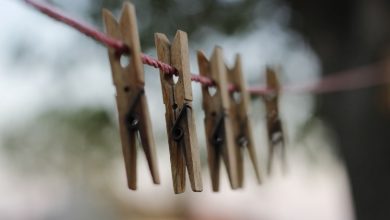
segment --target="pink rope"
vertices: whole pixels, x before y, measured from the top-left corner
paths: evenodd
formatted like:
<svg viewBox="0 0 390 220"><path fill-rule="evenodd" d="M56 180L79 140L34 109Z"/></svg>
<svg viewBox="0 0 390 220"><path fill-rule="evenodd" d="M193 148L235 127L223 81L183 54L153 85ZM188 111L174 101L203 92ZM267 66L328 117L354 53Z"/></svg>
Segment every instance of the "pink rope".
<svg viewBox="0 0 390 220"><path fill-rule="evenodd" d="M360 67L353 69L336 73L331 74L328 76L317 82L308 83L299 85L289 85L283 87L283 91L288 92L299 93L303 93L309 91L312 93L320 94L336 92L341 91L347 91L361 89L381 85L390 84L390 79L386 78L384 74L379 67L383 65L382 63L376 63L376 64Z"/></svg>
<svg viewBox="0 0 390 220"><path fill-rule="evenodd" d="M177 70L173 67L165 63L159 61L147 55L143 54L142 53L141 58L143 63L145 64L156 68L159 69L164 72L164 73L177 75L178 74Z"/></svg>
<svg viewBox="0 0 390 220"><path fill-rule="evenodd" d="M348 90L365 88L390 83L390 77L385 78L377 74L371 74L375 72L380 72L375 64L353 70L338 73L322 79L321 81L302 85L289 85L283 87L282 91L287 92L302 93L300 92L327 93L339 91L348 91ZM120 54L129 52L129 48L121 41L113 38L105 34L86 24L84 24L45 4L32 0L23 0L28 4L32 6L44 14L58 21L66 24L74 28L80 32L92 38L106 46L115 49ZM177 75L178 73L176 69L170 65L162 62L142 53L141 55L141 59L144 64L157 68L167 74L172 74ZM209 78L192 73L191 80L197 82L205 86L215 86L215 83ZM274 91L264 86L255 86L248 89L251 94L258 95L263 95L272 94ZM231 84L227 86L231 92L237 89Z"/></svg>
<svg viewBox="0 0 390 220"><path fill-rule="evenodd" d="M192 74L191 79L191 80L199 83L205 86L210 86L208 87L215 86L215 83L210 79L206 77L200 75L194 74Z"/></svg>
<svg viewBox="0 0 390 220"><path fill-rule="evenodd" d="M70 17L65 15L61 12L50 6L42 3L31 0L23 0L28 4L32 6L44 14L58 21L66 24L78 30L82 33L92 38L108 47L112 48L116 50L121 53L127 52L128 50L127 46L123 42L119 40L114 39L90 26L88 24L84 24Z"/></svg>

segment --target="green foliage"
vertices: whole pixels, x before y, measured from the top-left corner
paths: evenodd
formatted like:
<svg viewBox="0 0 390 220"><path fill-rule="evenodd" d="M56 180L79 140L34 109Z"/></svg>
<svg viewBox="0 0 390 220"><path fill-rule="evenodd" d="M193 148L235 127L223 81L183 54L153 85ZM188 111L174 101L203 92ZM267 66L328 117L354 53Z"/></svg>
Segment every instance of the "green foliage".
<svg viewBox="0 0 390 220"><path fill-rule="evenodd" d="M95 167L102 167L117 155L120 155L120 149L118 133L111 117L106 111L99 109L81 109L76 111L71 112L55 110L44 113L35 120L28 123L23 128L16 131L11 131L5 137L3 142L4 150L8 153L8 157L17 167L29 172L34 171L63 171L67 172L75 166L79 166L92 163Z"/></svg>

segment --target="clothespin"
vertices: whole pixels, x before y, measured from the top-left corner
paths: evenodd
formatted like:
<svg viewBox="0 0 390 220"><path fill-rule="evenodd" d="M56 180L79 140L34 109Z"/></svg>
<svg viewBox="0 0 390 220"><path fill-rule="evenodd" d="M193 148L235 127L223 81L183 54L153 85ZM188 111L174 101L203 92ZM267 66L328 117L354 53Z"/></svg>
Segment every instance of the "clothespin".
<svg viewBox="0 0 390 220"><path fill-rule="evenodd" d="M248 115L249 113L250 100L249 96L243 76L242 69L241 57L237 54L235 62L235 66L230 70L227 66L228 80L229 84L234 86L234 91L230 93L230 100L231 106L230 111L232 119L232 124L236 146L237 153L237 157L238 179L240 188L244 187L243 186L244 178L244 157L243 152L244 148L247 148L255 173L258 183L261 183L254 142L251 123Z"/></svg>
<svg viewBox="0 0 390 220"><path fill-rule="evenodd" d="M212 79L215 84L216 94L210 94L208 86L202 86L203 102L203 108L205 112L205 120L204 118L207 142L208 154L208 159L211 177L213 191L219 191L219 174L221 157L225 163L231 187L236 190L239 186L237 167L237 160L234 135L231 119L229 95L228 89L226 69L223 59L222 49L216 46L210 60L207 59L203 52L198 51L198 62L200 73L201 75Z"/></svg>
<svg viewBox="0 0 390 220"><path fill-rule="evenodd" d="M133 190L137 189L137 164L136 139L138 132L140 137L143 149L146 156L154 184L160 184L155 148L155 144L152 133L152 128L147 101L144 89L144 74L143 65L141 61L141 54L135 12L134 5L125 2L119 22L119 24L115 19L111 13L107 10L103 9L103 16L107 34L111 37L121 40L128 46L129 50L128 59L129 65L122 67L120 60L121 54L109 47L109 56L114 84L116 88L116 99L119 118L120 133L129 188Z"/></svg>
<svg viewBox="0 0 390 220"><path fill-rule="evenodd" d="M178 82L174 83L173 75L160 71L160 76L164 103L166 107L166 115L165 113L169 144L173 186L176 194L185 192L186 175L185 177L187 167L192 190L200 193L203 189L201 175L201 168L198 145L194 116L192 108L192 93L187 34L182 31L178 31L171 45L165 34L155 33L155 42L159 60L171 65L177 69Z"/></svg>
<svg viewBox="0 0 390 220"><path fill-rule="evenodd" d="M282 162L285 169L286 158L285 157L285 139L282 125L279 114L278 99L279 99L280 85L275 71L271 68L267 68L266 72L266 76L267 86L273 93L264 95L264 99L266 107L267 128L269 145L268 166L267 165L268 174L270 174L272 169L273 159L275 153L275 149L278 144L281 146Z"/></svg>

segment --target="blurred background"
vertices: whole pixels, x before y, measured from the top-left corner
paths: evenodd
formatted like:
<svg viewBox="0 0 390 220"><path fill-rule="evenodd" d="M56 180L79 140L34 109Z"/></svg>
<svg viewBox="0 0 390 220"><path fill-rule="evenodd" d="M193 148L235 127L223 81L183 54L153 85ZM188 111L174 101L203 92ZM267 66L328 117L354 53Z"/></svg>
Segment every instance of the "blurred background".
<svg viewBox="0 0 390 220"><path fill-rule="evenodd" d="M388 158L390 154L390 85L344 92L316 95L308 93L282 94L280 104L283 123L287 134L288 170L284 175L276 160L273 175L267 176L265 170L267 149L265 111L261 97L252 97L251 119L253 123L258 157L263 173L263 185L257 185L250 164L246 164L245 189L232 191L228 184L225 169L221 170L222 190L218 193L212 193L207 162L200 85L193 84L197 131L203 165L204 193L194 193L188 188L186 193L179 195L173 193L161 89L157 70L145 66L146 88L157 147L159 168L162 185L153 185L143 154L140 149L138 192L129 191L127 187L116 116L115 93L106 49L78 32L39 13L21 1L1 0L0 5L0 157L0 219L8 220L123 219L188 219L217 220L221 219L292 220L313 220L390 219L390 162ZM136 8L143 53L156 57L153 34L160 31L172 38L178 28L189 33L190 41L191 71L197 74L196 50L201 49L210 55L214 46L219 44L224 50L226 61L232 65L235 53L242 53L245 77L249 85L264 85L264 74L267 64L279 68L282 84L309 82L334 73L367 65L376 71L383 71L390 48L390 2L385 0L357 0L353 1L321 0L314 1L306 0L138 0L133 2ZM75 17L102 29L101 8L108 8L118 16L123 0L53 0L48 2Z"/></svg>

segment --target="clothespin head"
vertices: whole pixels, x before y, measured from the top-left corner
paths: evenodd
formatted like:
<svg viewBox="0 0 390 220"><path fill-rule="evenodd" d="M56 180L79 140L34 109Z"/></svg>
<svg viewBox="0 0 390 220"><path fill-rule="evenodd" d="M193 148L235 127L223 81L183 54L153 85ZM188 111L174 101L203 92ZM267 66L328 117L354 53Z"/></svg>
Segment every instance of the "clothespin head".
<svg viewBox="0 0 390 220"><path fill-rule="evenodd" d="M244 187L243 186L244 180L244 157L243 152L245 147L247 149L250 157L251 162L253 166L258 183L261 183L256 153L254 140L252 132L252 126L249 118L250 104L250 99L246 84L244 78L242 70L242 64L240 55L236 55L235 64L231 69L227 67L228 83L233 86L233 90L230 94L230 111L232 118L232 124L236 146L237 154L237 159L238 179L240 188Z"/></svg>
<svg viewBox="0 0 390 220"><path fill-rule="evenodd" d="M274 69L268 67L266 71L266 76L267 86L271 91L271 93L264 96L264 99L266 107L267 128L269 147L268 165L267 168L269 174L271 173L274 155L276 146L280 144L281 146L282 161L284 168L286 168L285 147L285 139L282 125L279 113L279 102L278 104L279 99L280 85L278 80L277 75Z"/></svg>
<svg viewBox="0 0 390 220"><path fill-rule="evenodd" d="M123 41L129 49L128 66L122 66L120 60L122 54L108 47L114 85L116 88L116 98L118 113L121 140L129 188L133 190L137 189L137 162L136 139L138 132L146 156L154 184L159 184L160 182L157 166L157 162L155 150L155 145L152 133L152 129L147 102L144 90L144 74L143 65L141 61L141 52L134 6L129 3L125 3L123 7L121 16L118 23L109 10L103 9L103 18L107 34L111 37Z"/></svg>
<svg viewBox="0 0 390 220"><path fill-rule="evenodd" d="M238 181L237 164L236 148L231 120L230 105L226 69L223 59L222 48L216 47L209 61L203 52L198 51L198 63L201 76L209 77L215 84L216 94L210 94L208 86L202 86L203 103L203 107L205 114L205 120L204 118L208 152L208 159L212 183L213 191L219 191L219 174L221 157L225 163L231 187L235 189L239 187Z"/></svg>
<svg viewBox="0 0 390 220"><path fill-rule="evenodd" d="M175 193L181 193L185 191L186 171L187 167L192 190L198 192L203 190L201 175L201 169L197 139L194 115L192 111L192 96L191 77L189 63L188 41L186 32L178 31L172 43L172 45L164 34L155 34L155 41L159 60L171 65L177 69L178 80L175 84L172 74L166 73L161 70L160 75L164 103L166 107L166 121L169 145L173 185Z"/></svg>

